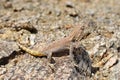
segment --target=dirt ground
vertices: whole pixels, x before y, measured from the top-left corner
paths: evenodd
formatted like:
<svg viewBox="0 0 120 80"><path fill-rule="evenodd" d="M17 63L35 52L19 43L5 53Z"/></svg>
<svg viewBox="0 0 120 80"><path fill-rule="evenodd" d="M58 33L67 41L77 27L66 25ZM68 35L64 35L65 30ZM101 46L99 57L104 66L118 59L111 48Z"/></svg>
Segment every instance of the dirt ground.
<svg viewBox="0 0 120 80"><path fill-rule="evenodd" d="M46 57L36 57L29 54L23 51L21 51L16 43L18 41L23 44L27 46L33 46L38 42L42 44L43 43L50 43L53 41L58 40L62 38L71 34L72 29L78 24L85 27L84 32L85 36L79 43L83 45L90 56L90 57L92 61L92 66L95 67L99 67L99 70L91 74L93 75L87 80L120 80L120 67L119 69L120 63L120 1L118 0L0 0L0 80L67 80L70 75L72 71L72 64L69 55L65 55L60 57L53 57L55 61L55 64L52 64L54 69L51 69L51 68L48 64ZM79 79L74 79L77 80Z"/></svg>

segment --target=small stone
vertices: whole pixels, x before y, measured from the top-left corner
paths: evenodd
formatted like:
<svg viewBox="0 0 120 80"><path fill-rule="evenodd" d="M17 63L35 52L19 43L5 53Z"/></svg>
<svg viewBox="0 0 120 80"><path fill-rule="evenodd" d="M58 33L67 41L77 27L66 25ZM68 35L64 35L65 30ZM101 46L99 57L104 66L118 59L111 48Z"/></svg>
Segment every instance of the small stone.
<svg viewBox="0 0 120 80"><path fill-rule="evenodd" d="M105 48L101 48L101 50L100 48L98 52L101 57L105 54L103 53L106 53L107 49Z"/></svg>
<svg viewBox="0 0 120 80"><path fill-rule="evenodd" d="M10 80L13 75L13 73L6 73L4 76L4 80Z"/></svg>
<svg viewBox="0 0 120 80"><path fill-rule="evenodd" d="M109 70L103 70L103 76L106 77L109 75Z"/></svg>
<svg viewBox="0 0 120 80"><path fill-rule="evenodd" d="M66 3L66 7L71 8L75 7L74 6L72 2L68 1Z"/></svg>
<svg viewBox="0 0 120 80"><path fill-rule="evenodd" d="M4 8L12 8L12 3L11 2L7 2L4 4Z"/></svg>
<svg viewBox="0 0 120 80"><path fill-rule="evenodd" d="M104 67L107 68L109 68L113 66L116 62L118 58L117 59L117 55L112 57L111 57L107 63L106 63Z"/></svg>
<svg viewBox="0 0 120 80"><path fill-rule="evenodd" d="M6 68L0 68L0 75L5 74L7 70Z"/></svg>
<svg viewBox="0 0 120 80"><path fill-rule="evenodd" d="M35 39L36 35L32 34L30 36L30 45L32 45L32 47L35 43Z"/></svg>
<svg viewBox="0 0 120 80"><path fill-rule="evenodd" d="M97 44L90 50L89 51L90 56L92 56L96 54L98 52L99 48L99 44Z"/></svg>
<svg viewBox="0 0 120 80"><path fill-rule="evenodd" d="M109 48L113 46L114 45L114 41L107 41L106 43L106 47Z"/></svg>

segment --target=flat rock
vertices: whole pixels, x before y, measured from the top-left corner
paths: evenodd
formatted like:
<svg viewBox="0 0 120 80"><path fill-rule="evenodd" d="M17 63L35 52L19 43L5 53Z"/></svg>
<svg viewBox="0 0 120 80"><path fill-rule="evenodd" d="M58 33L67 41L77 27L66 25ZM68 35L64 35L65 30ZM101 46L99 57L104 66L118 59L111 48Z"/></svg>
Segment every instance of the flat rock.
<svg viewBox="0 0 120 80"><path fill-rule="evenodd" d="M6 57L10 56L13 52L19 50L19 48L16 43L17 42L12 42L0 40L0 60L5 57Z"/></svg>

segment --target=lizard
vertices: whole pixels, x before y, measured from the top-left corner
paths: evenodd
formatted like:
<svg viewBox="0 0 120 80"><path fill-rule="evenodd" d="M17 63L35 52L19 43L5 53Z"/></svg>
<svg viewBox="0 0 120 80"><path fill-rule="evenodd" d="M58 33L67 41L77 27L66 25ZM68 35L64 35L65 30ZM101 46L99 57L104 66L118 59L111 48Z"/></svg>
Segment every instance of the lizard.
<svg viewBox="0 0 120 80"><path fill-rule="evenodd" d="M84 27L79 25L77 25L73 30L69 36L68 34L68 36L63 38L59 40L56 40L47 45L46 45L42 47L40 49L38 45L38 47L34 46L33 49L28 48L24 46L19 43L18 42L18 46L21 47L19 48L26 52L34 56L47 56L47 57L50 62L52 54L52 53L56 53L64 49L69 49L69 53L71 58L73 56L72 52L73 54L73 48L78 48L79 47L79 43L78 42L82 39L84 38L85 34L83 33L84 29ZM108 57L96 64L94 65L100 66L106 62L111 56L111 55ZM39 43L38 44L39 46Z"/></svg>
<svg viewBox="0 0 120 80"><path fill-rule="evenodd" d="M18 46L21 47L19 48L26 52L34 56L47 56L48 60L51 60L52 53L56 53L64 49L69 49L69 55L72 51L71 47L72 49L71 43L78 38L79 38L80 41L82 38L82 33L84 29L83 26L77 25L73 30L69 36L68 34L68 36L63 38L59 40L56 40L47 45L46 45L39 49L39 47L35 47L32 49L30 49L24 46L19 43L18 42ZM37 50L34 49L38 48L37 49ZM38 44L39 46L39 43Z"/></svg>

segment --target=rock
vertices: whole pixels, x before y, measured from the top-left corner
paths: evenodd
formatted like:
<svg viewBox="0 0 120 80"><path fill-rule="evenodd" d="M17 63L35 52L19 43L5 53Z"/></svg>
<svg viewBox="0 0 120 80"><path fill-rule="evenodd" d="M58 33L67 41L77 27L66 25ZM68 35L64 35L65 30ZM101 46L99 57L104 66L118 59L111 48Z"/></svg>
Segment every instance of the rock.
<svg viewBox="0 0 120 80"><path fill-rule="evenodd" d="M104 66L104 68L109 68L113 66L117 61L118 57L117 59L117 55L112 57L108 60L108 61Z"/></svg>
<svg viewBox="0 0 120 80"><path fill-rule="evenodd" d="M0 60L5 57L7 57L11 55L14 51L18 51L19 49L19 48L16 43L17 42L11 42L0 40Z"/></svg>
<svg viewBox="0 0 120 80"><path fill-rule="evenodd" d="M89 77L91 76L92 72L92 63L88 54L85 50L84 48L80 47L76 48L73 49L73 53L71 57L72 57L73 61L74 64L72 65L74 65L73 70L69 78L69 80L78 80L83 79L81 80L85 79L85 80Z"/></svg>
<svg viewBox="0 0 120 80"><path fill-rule="evenodd" d="M7 2L4 4L4 8L12 8L12 3L11 2Z"/></svg>
<svg viewBox="0 0 120 80"><path fill-rule="evenodd" d="M73 8L74 6L74 4L72 2L68 1L66 3L66 7Z"/></svg>
<svg viewBox="0 0 120 80"><path fill-rule="evenodd" d="M0 71L0 75L6 73L7 69L6 68L2 68L1 66Z"/></svg>
<svg viewBox="0 0 120 80"><path fill-rule="evenodd" d="M110 80L120 80L120 68L119 70L120 64L120 58L118 59L118 63L109 69L111 70L109 77Z"/></svg>

